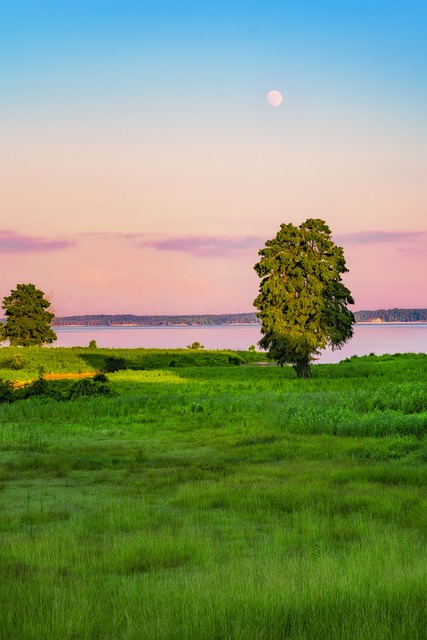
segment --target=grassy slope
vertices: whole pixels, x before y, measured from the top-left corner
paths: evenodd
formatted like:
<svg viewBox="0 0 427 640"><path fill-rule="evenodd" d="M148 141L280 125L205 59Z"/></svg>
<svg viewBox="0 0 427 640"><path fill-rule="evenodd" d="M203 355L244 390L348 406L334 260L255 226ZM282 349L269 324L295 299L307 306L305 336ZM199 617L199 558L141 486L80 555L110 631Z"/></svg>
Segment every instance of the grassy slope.
<svg viewBox="0 0 427 640"><path fill-rule="evenodd" d="M64 347L46 348L30 347L23 349L19 347L0 348L0 378L7 379L22 379L39 375L41 368L45 373L98 371L104 370L109 360L122 361L127 369L141 370L146 369L204 366L233 365L233 360L237 359L246 364L258 362L266 359L266 355L259 352L221 350L213 351L182 349L169 350L155 349L112 349L100 348L92 349L81 347L68 348ZM19 362L21 366L14 368L13 362Z"/></svg>
<svg viewBox="0 0 427 640"><path fill-rule="evenodd" d="M318 365L310 381L297 381L291 368L210 366L121 372L110 375L117 397L83 399L67 403L35 399L0 406L0 637L23 639L186 639L371 638L424 638L427 621L427 558L425 551L427 528L427 430L426 357L360 358L339 365ZM33 368L18 373L31 376Z"/></svg>

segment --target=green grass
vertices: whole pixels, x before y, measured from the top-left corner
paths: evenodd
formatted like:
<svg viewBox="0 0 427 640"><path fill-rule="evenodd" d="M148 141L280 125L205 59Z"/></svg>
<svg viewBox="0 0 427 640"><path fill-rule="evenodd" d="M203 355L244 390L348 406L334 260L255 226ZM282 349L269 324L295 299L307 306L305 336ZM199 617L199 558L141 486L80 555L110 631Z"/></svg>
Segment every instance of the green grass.
<svg viewBox="0 0 427 640"><path fill-rule="evenodd" d="M145 370L141 370L143 349L125 353L109 352L108 356L125 357L133 369L108 374L115 396L89 397L59 402L50 398L31 398L0 406L0 638L21 640L47 638L58 640L152 640L401 639L424 639L427 622L427 430L426 355L413 355L355 358L337 365L315 366L312 380L297 380L291 367L232 366L216 352L190 354L203 360L170 368L171 352L144 352ZM84 356L76 349L25 349L26 366L8 377L31 378L39 366L51 371L71 371Z"/></svg>
<svg viewBox="0 0 427 640"><path fill-rule="evenodd" d="M110 364L117 363L118 368L138 370L145 370L197 366L234 366L238 364L248 364L266 360L266 355L259 352L220 350L214 351L183 349L168 350L156 349L120 349L73 347L69 348L63 347L46 348L28 347L24 349L20 347L10 347L0 349L0 379L24 379L30 376L38 376L41 370L47 373L64 373L69 372L80 373L88 371L103 371Z"/></svg>

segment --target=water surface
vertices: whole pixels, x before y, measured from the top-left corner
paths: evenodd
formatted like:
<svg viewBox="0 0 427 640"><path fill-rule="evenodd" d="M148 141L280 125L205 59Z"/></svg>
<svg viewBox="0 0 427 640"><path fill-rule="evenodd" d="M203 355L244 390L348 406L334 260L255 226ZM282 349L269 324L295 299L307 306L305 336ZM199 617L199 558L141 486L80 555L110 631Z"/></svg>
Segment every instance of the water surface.
<svg viewBox="0 0 427 640"><path fill-rule="evenodd" d="M233 349L246 350L252 345L256 345L261 337L259 325L248 325L141 327L54 327L58 337L53 346L87 346L91 340L95 340L98 347L123 348L184 348L197 340L207 349ZM353 338L340 350L333 352L329 349L324 351L318 361L322 363L333 363L354 355L366 355L373 353L380 355L387 353L427 352L427 323L383 323L379 324L355 324Z"/></svg>

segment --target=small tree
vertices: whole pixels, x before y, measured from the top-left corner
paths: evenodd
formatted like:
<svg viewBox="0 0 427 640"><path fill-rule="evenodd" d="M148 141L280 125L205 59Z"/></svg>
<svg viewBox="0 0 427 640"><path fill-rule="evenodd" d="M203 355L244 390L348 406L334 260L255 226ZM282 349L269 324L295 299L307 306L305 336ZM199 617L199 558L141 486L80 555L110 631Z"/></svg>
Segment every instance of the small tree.
<svg viewBox="0 0 427 640"><path fill-rule="evenodd" d="M204 349L204 347L200 342L196 341L191 344L192 345L187 345L187 349L197 350Z"/></svg>
<svg viewBox="0 0 427 640"><path fill-rule="evenodd" d="M18 284L15 290L11 290L10 296L4 297L2 307L5 312L6 322L2 330L2 340L8 339L11 346L41 346L46 343L53 343L57 338L55 332L49 327L55 315L50 310L51 303L45 298L44 293L32 284Z"/></svg>
<svg viewBox="0 0 427 640"><path fill-rule="evenodd" d="M331 231L324 221L319 219L309 219L298 227L291 224L282 224L275 238L266 242L264 248L259 251L261 259L254 267L262 281L254 305L259 311L257 315L261 320L261 339L258 345L269 351L269 355L280 364L292 363L299 378L310 377L310 363L320 350L329 345L334 349L341 348L353 335L354 316L346 305L355 303L350 292L342 283L341 274L347 271L342 248L335 245L331 239Z"/></svg>

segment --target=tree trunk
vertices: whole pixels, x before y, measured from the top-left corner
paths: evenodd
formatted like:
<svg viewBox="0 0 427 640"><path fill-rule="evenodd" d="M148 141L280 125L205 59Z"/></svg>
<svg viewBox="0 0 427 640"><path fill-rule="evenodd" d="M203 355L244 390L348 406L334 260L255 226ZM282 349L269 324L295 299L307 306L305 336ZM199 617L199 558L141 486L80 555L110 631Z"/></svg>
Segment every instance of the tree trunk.
<svg viewBox="0 0 427 640"><path fill-rule="evenodd" d="M308 358L303 360L300 360L295 363L294 368L297 374L297 377L300 378L306 379L311 377L310 366Z"/></svg>

